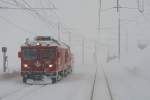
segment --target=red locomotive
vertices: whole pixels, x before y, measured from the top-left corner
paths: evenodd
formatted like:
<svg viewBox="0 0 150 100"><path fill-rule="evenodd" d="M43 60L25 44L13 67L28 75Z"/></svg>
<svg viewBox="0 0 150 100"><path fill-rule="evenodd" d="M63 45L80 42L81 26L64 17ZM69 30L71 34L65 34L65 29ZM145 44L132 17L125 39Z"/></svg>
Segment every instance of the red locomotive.
<svg viewBox="0 0 150 100"><path fill-rule="evenodd" d="M18 57L20 57L21 61L21 74L23 78L23 82L26 83L28 82L28 79L34 81L38 81L50 79L52 83L56 83L59 80L66 76L70 73L72 72L72 55L69 46L62 42L58 42L58 41L48 36L38 36L31 42L28 38L22 47L21 45L21 50L22 51L18 52Z"/></svg>

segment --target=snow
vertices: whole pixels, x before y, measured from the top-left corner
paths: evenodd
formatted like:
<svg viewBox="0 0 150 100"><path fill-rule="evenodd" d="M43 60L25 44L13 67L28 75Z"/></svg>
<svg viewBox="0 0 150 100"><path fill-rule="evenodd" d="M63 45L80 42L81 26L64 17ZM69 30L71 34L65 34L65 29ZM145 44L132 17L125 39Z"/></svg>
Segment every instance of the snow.
<svg viewBox="0 0 150 100"><path fill-rule="evenodd" d="M150 63L149 61L150 57L149 52L150 48L149 47L145 49L138 52L132 52L132 53L125 56L122 56L122 58L120 62L118 60L114 60L109 63L103 65L105 70L107 74L107 75L110 85L114 100L140 100L144 99L145 100L149 100L150 96L149 94L150 90L149 83L150 82L149 75L149 67Z"/></svg>
<svg viewBox="0 0 150 100"><path fill-rule="evenodd" d="M98 66L98 70L97 68L98 71L97 72L96 81L94 93L93 100L99 100L97 99L107 100L111 100L108 88L106 80L104 76L104 74L102 70L101 66Z"/></svg>
<svg viewBox="0 0 150 100"><path fill-rule="evenodd" d="M37 11L42 17L38 17L36 13L31 11L17 10L13 11L9 10L1 10L0 15L0 33L1 31L0 43L1 47L4 46L8 47L8 64L9 70L5 73L2 72L2 68L0 66L0 100L39 100L43 99L64 100L90 100L93 88L94 76L97 69L94 91L93 100L150 100L150 85L149 87L150 80L149 67L150 63L149 58L150 60L150 42L149 27L150 21L149 16L149 1L145 0L144 7L144 11L142 14L137 7L137 0L120 0L120 12L119 14L115 8L117 3L112 0L102 0L101 22L100 25L100 33L97 34L98 16L98 0L51 0L59 9L55 11ZM60 35L62 41L66 43L71 45L71 49L74 55L74 69L73 74L69 76L60 81L56 84L42 85L28 85L23 83L20 74L20 61L17 56L17 52L18 52L22 43L24 43L26 38L30 37L31 39L37 35L42 35L51 36L57 39L58 37L58 23L60 19L65 27L60 31L62 32ZM49 7L54 6L47 0L44 1L40 0L26 0L31 6L36 7ZM121 42L121 49L120 61L118 58L118 19L120 13L121 24L120 34ZM0 6L5 6L14 7L15 3L11 0L6 0L14 5L0 2ZM20 0L21 6L26 6L22 0ZM2 57L0 57L0 65L2 66L2 62ZM69 33L71 37L71 40L69 40ZM98 62L96 65L96 57ZM83 44L83 39L84 41L84 47ZM69 27L69 29L64 29ZM0 56L2 56L1 52Z"/></svg>
<svg viewBox="0 0 150 100"><path fill-rule="evenodd" d="M149 84L150 80L149 79L149 65L149 61L150 55L149 57L148 53L150 49L149 47L141 51L137 52L131 52L133 53L122 57L121 61L119 63L118 59L113 60L108 63L106 62L102 64L98 65L92 64L79 65L75 65L73 74L55 84L46 85L33 85L31 86L23 84L19 75L14 72L14 73L10 78L10 75L6 75L1 78L0 86L2 86L0 88L4 90L5 91L0 92L0 96L4 96L3 100L25 100L29 99L34 100L39 100L43 99L52 98L55 100L89 100L91 93L94 77L96 67L98 68L97 71L96 81L95 86L93 100L100 100L98 99L107 100L111 100L110 98L110 94L104 74L103 69L103 67L106 74L106 77L108 80L112 94L113 99L116 100L140 100L144 98L144 100L149 100L150 97L149 94L150 89ZM18 90L20 91L15 93L11 94L12 92ZM128 59L131 58L133 59Z"/></svg>
<svg viewBox="0 0 150 100"><path fill-rule="evenodd" d="M94 65L79 65L74 68L74 72L69 76L67 77L55 84L43 85L27 85L22 83L21 81L20 75L18 75L18 74L10 78L3 78L6 80L1 80L0 84L0 88L4 90L0 92L0 98L3 100L28 100L26 99L35 100L39 100L43 99L52 98L55 100L87 100L89 99L91 95L91 91L93 82L95 69ZM18 78L16 78L17 76Z"/></svg>

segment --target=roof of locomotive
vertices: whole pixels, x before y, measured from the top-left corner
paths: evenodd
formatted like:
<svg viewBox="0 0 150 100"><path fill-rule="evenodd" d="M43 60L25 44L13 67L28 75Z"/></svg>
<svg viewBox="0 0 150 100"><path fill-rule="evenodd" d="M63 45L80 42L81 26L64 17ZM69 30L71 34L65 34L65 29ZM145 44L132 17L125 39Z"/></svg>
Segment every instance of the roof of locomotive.
<svg viewBox="0 0 150 100"><path fill-rule="evenodd" d="M34 38L35 39L31 41L28 39L26 39L25 43L21 46L24 47L38 46L39 45L45 47L45 46L49 47L56 46L64 48L70 48L69 45L65 44L67 43L61 42L59 41L54 39L49 36L38 36Z"/></svg>

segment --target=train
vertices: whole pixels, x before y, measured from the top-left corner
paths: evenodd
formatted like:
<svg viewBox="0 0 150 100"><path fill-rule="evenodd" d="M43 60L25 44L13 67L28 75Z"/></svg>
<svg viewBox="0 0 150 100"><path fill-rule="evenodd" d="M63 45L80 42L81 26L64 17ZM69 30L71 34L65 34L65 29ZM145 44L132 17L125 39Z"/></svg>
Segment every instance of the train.
<svg viewBox="0 0 150 100"><path fill-rule="evenodd" d="M18 57L20 58L21 62L21 71L22 81L25 83L29 83L43 81L47 81L53 83L55 83L60 80L67 76L72 72L73 62L73 58L70 46L63 42L57 41L59 40L54 39L50 36L36 36L32 41L28 39L26 39L25 43L19 48L21 48L19 52L18 53Z"/></svg>

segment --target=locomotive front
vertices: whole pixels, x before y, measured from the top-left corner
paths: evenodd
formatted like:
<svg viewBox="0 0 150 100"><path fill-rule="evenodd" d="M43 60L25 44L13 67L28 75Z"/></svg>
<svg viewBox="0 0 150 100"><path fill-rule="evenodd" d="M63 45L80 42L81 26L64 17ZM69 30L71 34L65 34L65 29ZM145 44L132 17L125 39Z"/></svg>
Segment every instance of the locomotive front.
<svg viewBox="0 0 150 100"><path fill-rule="evenodd" d="M27 41L24 46L21 47L21 51L18 54L18 55L21 59L21 74L23 78L23 82L25 82L26 83L29 78L30 80L31 81L36 80L36 81L40 80L44 80L46 76L46 79L50 79L50 80L54 81L54 80L56 76L57 56L58 58L57 46L55 45L51 46L50 43L41 42L40 40L44 41L43 38L46 40L51 38L42 37L38 37L37 39L36 37L36 43L35 41L31 43L32 42Z"/></svg>

